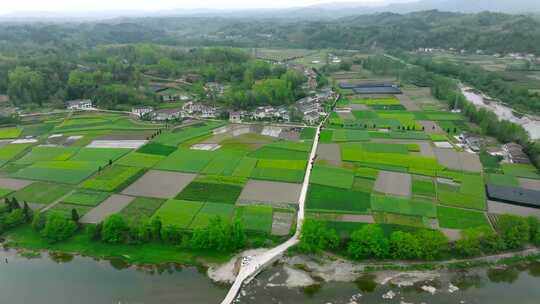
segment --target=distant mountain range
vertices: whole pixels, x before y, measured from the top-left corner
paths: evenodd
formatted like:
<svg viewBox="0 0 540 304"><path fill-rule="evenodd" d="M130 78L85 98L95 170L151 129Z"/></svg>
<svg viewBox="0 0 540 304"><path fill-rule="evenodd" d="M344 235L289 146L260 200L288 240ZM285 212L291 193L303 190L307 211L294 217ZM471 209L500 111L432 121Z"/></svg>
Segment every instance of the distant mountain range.
<svg viewBox="0 0 540 304"><path fill-rule="evenodd" d="M540 0L404 0L388 0L377 4L368 5L364 3L342 2L328 3L304 7L281 9L257 9L235 10L203 9L181 9L162 11L137 11L133 10L119 11L107 11L75 12L71 13L55 12L23 11L0 16L0 20L7 21L30 21L34 20L83 21L129 17L194 16L202 17L215 16L234 18L274 18L297 19L331 19L349 16L387 12L397 13L401 14L420 11L433 10L467 13L476 13L484 11L498 12L514 14L523 14L540 13Z"/></svg>

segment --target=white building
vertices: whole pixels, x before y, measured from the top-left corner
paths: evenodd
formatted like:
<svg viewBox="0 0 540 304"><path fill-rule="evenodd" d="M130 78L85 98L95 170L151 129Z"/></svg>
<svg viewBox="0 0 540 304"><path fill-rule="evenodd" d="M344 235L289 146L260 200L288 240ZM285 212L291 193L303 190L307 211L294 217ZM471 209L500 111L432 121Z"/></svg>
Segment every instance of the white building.
<svg viewBox="0 0 540 304"><path fill-rule="evenodd" d="M147 106L144 106L140 107L136 107L132 108L132 114L136 116L141 117L145 116L145 115L153 112L155 110L151 107Z"/></svg>
<svg viewBox="0 0 540 304"><path fill-rule="evenodd" d="M182 111L181 107L176 109L165 109L159 110L152 112L152 119L155 120L160 121L173 120L178 119L182 117Z"/></svg>
<svg viewBox="0 0 540 304"><path fill-rule="evenodd" d="M90 99L87 99L83 100L77 100L67 101L66 104L67 109L72 110L84 110L93 109L92 101Z"/></svg>

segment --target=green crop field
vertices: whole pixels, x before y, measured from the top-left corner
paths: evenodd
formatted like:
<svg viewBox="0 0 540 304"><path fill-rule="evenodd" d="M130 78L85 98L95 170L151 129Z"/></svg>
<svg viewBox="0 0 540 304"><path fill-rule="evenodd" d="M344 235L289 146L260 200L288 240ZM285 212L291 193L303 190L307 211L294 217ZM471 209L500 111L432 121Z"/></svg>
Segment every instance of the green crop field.
<svg viewBox="0 0 540 304"><path fill-rule="evenodd" d="M355 177L354 180L352 187L352 190L357 191L371 193L373 189L375 182L373 179L364 178L360 177Z"/></svg>
<svg viewBox="0 0 540 304"><path fill-rule="evenodd" d="M67 218L71 219L72 215L72 210L75 209L80 218L81 217L83 216L87 213L93 208L91 207L79 205L75 205L63 203L58 203L60 204L57 204L52 208L47 211L47 213L49 213L53 212L61 215Z"/></svg>
<svg viewBox="0 0 540 304"><path fill-rule="evenodd" d="M20 154L30 147L31 147L31 144L6 144L8 145L1 146L0 149L0 163L8 161L12 159Z"/></svg>
<svg viewBox="0 0 540 304"><path fill-rule="evenodd" d="M28 153L25 156L15 162L22 164L32 164L39 161L63 161L67 160L75 154L78 150L78 148L64 147L42 146L36 146Z"/></svg>
<svg viewBox="0 0 540 304"><path fill-rule="evenodd" d="M242 190L242 186L222 183L202 182L196 180L188 185L182 192L177 195L176 199L193 201L212 202L231 204L234 205Z"/></svg>
<svg viewBox="0 0 540 304"><path fill-rule="evenodd" d="M251 178L255 179L273 181L293 183L300 183L304 180L305 171L303 170L282 169L276 168L254 168L251 174Z"/></svg>
<svg viewBox="0 0 540 304"><path fill-rule="evenodd" d="M119 191L126 187L133 182L144 173L144 169L133 167L129 167L114 165L115 166L108 167L102 171L97 173L90 179L83 182L81 186L82 188L111 192Z"/></svg>
<svg viewBox="0 0 540 304"><path fill-rule="evenodd" d="M415 178L413 179L412 188L412 192L414 196L423 197L431 199L435 199L436 197L436 190L434 181L430 179L421 179Z"/></svg>
<svg viewBox="0 0 540 304"><path fill-rule="evenodd" d="M435 158L412 155L407 155L392 153L373 153L364 151L361 144L357 143L346 143L341 144L342 160L348 161L386 165L403 167L413 171L431 173L430 175L434 175L439 170L445 169L439 164Z"/></svg>
<svg viewBox="0 0 540 304"><path fill-rule="evenodd" d="M108 161L115 161L119 158L131 151L130 149L125 149L103 148L81 148L75 155L70 158L70 160L75 161L87 161L99 163L102 167L110 162Z"/></svg>
<svg viewBox="0 0 540 304"><path fill-rule="evenodd" d="M185 149L179 149L157 164L154 168L158 169L172 171L178 171L192 173L199 173L215 158L217 154L216 152Z"/></svg>
<svg viewBox="0 0 540 304"><path fill-rule="evenodd" d="M259 160L256 167L259 168L285 169L298 170L305 170L307 163L307 161L299 160L274 160L264 159L263 160Z"/></svg>
<svg viewBox="0 0 540 304"><path fill-rule="evenodd" d="M189 201L184 201L171 199L162 204L162 206L154 213L154 217L158 217L161 219L163 227L173 226L179 229L187 229L191 224L194 218L199 212L204 205L205 204L201 202Z"/></svg>
<svg viewBox="0 0 540 304"><path fill-rule="evenodd" d="M289 149L276 148L265 146L249 154L248 156L253 158L262 159L270 159L293 160L304 160L308 159L309 153L304 151L291 150Z"/></svg>
<svg viewBox="0 0 540 304"><path fill-rule="evenodd" d="M367 141L370 139L369 134L367 131L354 130L334 130L332 139L334 142L363 141Z"/></svg>
<svg viewBox="0 0 540 304"><path fill-rule="evenodd" d="M519 180L515 177L510 175L500 174L486 174L486 183L489 184L504 186L517 187L519 187Z"/></svg>
<svg viewBox="0 0 540 304"><path fill-rule="evenodd" d="M386 224L398 225L403 226L410 226L420 228L425 228L423 217L419 216L409 215L390 213L379 212L374 215L374 217L377 223Z"/></svg>
<svg viewBox="0 0 540 304"><path fill-rule="evenodd" d="M373 211L377 211L384 212L400 214L418 216L423 216L433 218L437 217L437 213L435 204L428 202L388 196L380 195L372 195L371 200L371 206Z"/></svg>
<svg viewBox="0 0 540 304"><path fill-rule="evenodd" d="M389 153L404 154L408 154L409 150L408 146L407 145L399 144L395 144L375 143L363 143L358 145L362 150L371 153Z"/></svg>
<svg viewBox="0 0 540 304"><path fill-rule="evenodd" d="M486 199L484 183L482 177L478 175L460 174L454 176L454 179L459 183L459 187L455 189L448 189L448 185L438 182L438 192L437 192L439 203L450 206L472 209L484 210L487 208L486 203Z"/></svg>
<svg viewBox="0 0 540 304"><path fill-rule="evenodd" d="M138 153L150 154L155 155L167 156L171 154L175 151L176 151L176 147L153 142L145 145L137 150Z"/></svg>
<svg viewBox="0 0 540 304"><path fill-rule="evenodd" d="M136 152L133 152L128 154L116 162L116 164L124 166L128 166L144 168L151 168L164 159L165 159L165 156L149 154L145 154Z"/></svg>
<svg viewBox="0 0 540 304"><path fill-rule="evenodd" d="M197 125L175 129L171 131L167 131L158 136L154 140L154 142L170 146L177 146L180 144L198 137L211 134L211 130L225 125L225 122L205 122Z"/></svg>
<svg viewBox="0 0 540 304"><path fill-rule="evenodd" d="M148 219L152 217L158 209L162 206L165 201L162 199L137 197L126 207L121 211L121 214L125 215L128 219L133 220L137 220Z"/></svg>
<svg viewBox="0 0 540 304"><path fill-rule="evenodd" d="M211 203L205 203L193 220L190 226L191 229L206 228L212 219L217 217L221 217L224 221L229 222L231 221L234 215L235 210L234 206L229 204Z"/></svg>
<svg viewBox="0 0 540 304"><path fill-rule="evenodd" d="M374 180L376 180L378 176L379 170L367 167L359 167L355 169L355 176L358 177L366 178Z"/></svg>
<svg viewBox="0 0 540 304"><path fill-rule="evenodd" d="M48 183L40 182L36 182L8 196L11 198L14 197L21 203L25 201L29 203L40 204L47 205L54 202L70 192L72 188L66 185Z"/></svg>
<svg viewBox="0 0 540 304"><path fill-rule="evenodd" d="M512 176L525 178L536 179L540 179L540 172L538 169L531 165L525 164L506 164L506 163L501 165L503 169L504 173Z"/></svg>
<svg viewBox="0 0 540 304"><path fill-rule="evenodd" d="M109 197L110 193L81 189L75 191L71 194L63 199L62 202L67 204L94 207L98 205Z"/></svg>
<svg viewBox="0 0 540 304"><path fill-rule="evenodd" d="M78 184L90 176L97 171L99 166L98 163L78 161L39 161L12 174L11 175L12 177L35 180L47 181L70 184Z"/></svg>
<svg viewBox="0 0 540 304"><path fill-rule="evenodd" d="M323 129L320 134L320 143L332 143L333 133L335 131L327 129Z"/></svg>
<svg viewBox="0 0 540 304"><path fill-rule="evenodd" d="M441 228L457 229L464 229L482 227L490 227L487 219L484 213L476 211L453 208L449 207L439 206L438 205L437 210L439 220L439 224Z"/></svg>
<svg viewBox="0 0 540 304"><path fill-rule="evenodd" d="M4 198L5 197L9 194L13 192L14 192L14 190L2 188L0 188L0 198Z"/></svg>
<svg viewBox="0 0 540 304"><path fill-rule="evenodd" d="M243 159L239 156L229 155L217 155L201 172L202 174L217 175L231 176L234 172L238 163Z"/></svg>
<svg viewBox="0 0 540 304"><path fill-rule="evenodd" d="M349 189L352 187L355 175L355 171L341 168L329 167L325 166L315 165L313 168L310 181L311 183L323 185L340 188Z"/></svg>
<svg viewBox="0 0 540 304"><path fill-rule="evenodd" d="M14 139L19 137L23 131L23 129L22 128L18 128L12 127L10 128L0 128L0 139Z"/></svg>
<svg viewBox="0 0 540 304"><path fill-rule="evenodd" d="M352 99L349 101L353 104L378 105L400 105L400 101L398 99L392 98L366 98L364 99Z"/></svg>
<svg viewBox="0 0 540 304"><path fill-rule="evenodd" d="M314 184L310 184L306 201L306 209L313 211L332 212L343 213L347 212L352 213L367 213L370 208L370 194L365 192L353 191L332 187Z"/></svg>
<svg viewBox="0 0 540 304"><path fill-rule="evenodd" d="M315 136L316 132L316 129L314 128L303 128L300 135L300 139L305 140L313 140Z"/></svg>
<svg viewBox="0 0 540 304"><path fill-rule="evenodd" d="M311 151L313 142L309 140L299 142L280 140L281 141L276 141L268 144L264 147L271 148L281 149L288 150L305 152L309 152Z"/></svg>
<svg viewBox="0 0 540 304"><path fill-rule="evenodd" d="M235 176L240 177L244 177L246 178L251 176L253 170L257 164L257 159L250 158L246 157L243 157L238 163L232 175Z"/></svg>
<svg viewBox="0 0 540 304"><path fill-rule="evenodd" d="M243 225L246 230L251 231L260 232L270 234L272 230L273 212L272 208L267 206L243 206L236 209L237 211L237 217L241 220Z"/></svg>

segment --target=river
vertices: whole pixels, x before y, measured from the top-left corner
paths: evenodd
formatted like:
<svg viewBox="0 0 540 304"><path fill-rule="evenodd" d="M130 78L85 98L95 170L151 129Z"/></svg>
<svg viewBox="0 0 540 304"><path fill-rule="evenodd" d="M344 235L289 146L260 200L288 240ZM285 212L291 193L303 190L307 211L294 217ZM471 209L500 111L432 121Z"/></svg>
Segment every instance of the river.
<svg viewBox="0 0 540 304"><path fill-rule="evenodd" d="M525 115L521 117L515 115L513 109L501 103L492 101L486 104L482 95L475 92L469 88L461 87L462 92L469 101L479 107L483 107L492 111L501 119L510 121L520 125L527 131L532 139L540 139L540 119L529 115Z"/></svg>
<svg viewBox="0 0 540 304"><path fill-rule="evenodd" d="M0 303L21 304L39 304L43 303L68 304L74 303L83 304L107 303L144 304L158 303L163 304L194 304L219 303L227 291L227 287L213 283L206 275L205 269L194 267L183 267L176 265L143 268L127 265L117 260L97 260L87 257L63 255L58 256L42 253L40 257L30 258L19 256L12 250L0 251ZM288 278L282 266L274 266L265 271L244 289L239 304L292 303L296 304L327 303L427 303L447 304L454 303L527 304L540 303L540 261L511 267L506 269L477 269L465 271L444 273L434 281L420 283L414 287L400 288L389 285L377 285L369 275L354 283L325 283L305 288L291 288L284 286ZM438 289L433 295L418 288L425 283ZM461 288L453 294L448 291L449 281ZM381 298L391 290L397 294L392 300Z"/></svg>

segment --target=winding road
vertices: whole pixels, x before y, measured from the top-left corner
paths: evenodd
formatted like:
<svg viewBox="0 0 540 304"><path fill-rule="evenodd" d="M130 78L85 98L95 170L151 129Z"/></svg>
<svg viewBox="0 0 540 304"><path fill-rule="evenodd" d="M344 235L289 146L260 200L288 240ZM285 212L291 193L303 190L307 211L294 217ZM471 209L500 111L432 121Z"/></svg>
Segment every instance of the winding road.
<svg viewBox="0 0 540 304"><path fill-rule="evenodd" d="M288 240L286 242L263 253L253 257L247 265L241 267L239 272L234 282L227 295L221 304L230 304L234 302L243 285L251 280L265 268L270 265L286 251L286 250L295 245L300 241L300 235L305 213L305 205L311 172L316 156L319 140L321 130L330 115L328 114L319 125L317 128L308 163L299 199L299 209L297 213L297 225L295 234ZM334 102L334 106L339 99L338 95Z"/></svg>

